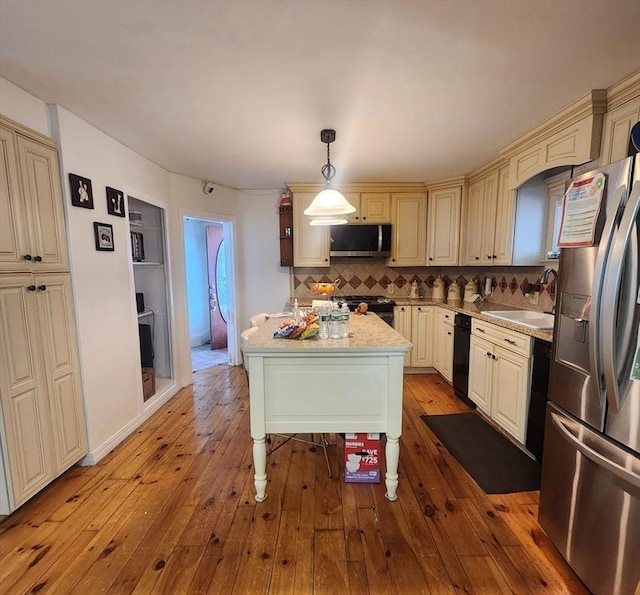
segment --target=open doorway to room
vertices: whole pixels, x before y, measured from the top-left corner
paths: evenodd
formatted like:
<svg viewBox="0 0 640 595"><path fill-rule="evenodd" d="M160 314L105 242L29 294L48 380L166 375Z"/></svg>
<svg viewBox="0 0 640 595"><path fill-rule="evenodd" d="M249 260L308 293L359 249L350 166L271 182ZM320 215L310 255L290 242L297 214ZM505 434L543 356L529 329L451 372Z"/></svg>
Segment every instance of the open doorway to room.
<svg viewBox="0 0 640 595"><path fill-rule="evenodd" d="M230 363L229 347L233 342L230 338L233 334L231 316L230 288L233 282L233 270L230 257L232 244L231 235L231 227L228 222L184 216L183 220L186 269L187 295L189 322L189 341L191 349L191 368L194 372L214 365Z"/></svg>

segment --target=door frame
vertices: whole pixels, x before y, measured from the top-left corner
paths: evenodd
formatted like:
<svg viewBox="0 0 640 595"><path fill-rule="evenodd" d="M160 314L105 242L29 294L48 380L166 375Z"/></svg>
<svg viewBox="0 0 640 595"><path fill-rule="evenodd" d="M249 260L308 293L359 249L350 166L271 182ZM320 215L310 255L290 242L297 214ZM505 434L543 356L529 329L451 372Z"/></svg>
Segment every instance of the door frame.
<svg viewBox="0 0 640 595"><path fill-rule="evenodd" d="M227 330L227 338L229 365L234 366L240 363L239 345L237 339L237 317L238 307L236 279L237 275L236 262L236 218L233 216L187 209L180 209L180 232L182 236L183 262L184 269L186 272L185 232L185 219L194 219L213 224L222 224L223 230L224 250L227 269L227 297L228 307ZM185 288L185 326L185 332L188 336L189 304L188 288ZM185 345L190 348L190 342L187 335Z"/></svg>

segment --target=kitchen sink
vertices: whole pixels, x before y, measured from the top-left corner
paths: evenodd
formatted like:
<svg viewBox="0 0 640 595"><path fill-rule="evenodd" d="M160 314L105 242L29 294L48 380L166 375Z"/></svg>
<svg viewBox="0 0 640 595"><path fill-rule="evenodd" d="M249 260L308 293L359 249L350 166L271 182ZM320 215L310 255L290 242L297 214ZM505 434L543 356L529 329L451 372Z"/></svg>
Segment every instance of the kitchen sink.
<svg viewBox="0 0 640 595"><path fill-rule="evenodd" d="M545 330L553 329L554 323L554 315L535 311L525 310L514 310L512 311L485 311L484 314L534 329Z"/></svg>

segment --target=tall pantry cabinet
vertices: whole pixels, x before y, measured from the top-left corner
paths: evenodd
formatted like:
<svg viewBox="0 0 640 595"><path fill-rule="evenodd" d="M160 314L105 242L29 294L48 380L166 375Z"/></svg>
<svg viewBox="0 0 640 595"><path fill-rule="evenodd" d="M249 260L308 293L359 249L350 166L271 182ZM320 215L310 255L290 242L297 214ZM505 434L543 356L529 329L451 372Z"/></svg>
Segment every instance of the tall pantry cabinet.
<svg viewBox="0 0 640 595"><path fill-rule="evenodd" d="M87 453L86 422L80 381L75 316L73 306L56 146L51 140L0 117L0 442L2 453L0 464L0 514L9 514Z"/></svg>

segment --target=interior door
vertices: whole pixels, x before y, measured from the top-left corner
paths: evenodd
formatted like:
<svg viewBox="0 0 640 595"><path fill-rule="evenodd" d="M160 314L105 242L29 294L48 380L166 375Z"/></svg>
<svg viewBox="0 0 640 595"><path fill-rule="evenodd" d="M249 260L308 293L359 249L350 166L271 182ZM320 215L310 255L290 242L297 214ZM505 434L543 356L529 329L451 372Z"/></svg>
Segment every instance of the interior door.
<svg viewBox="0 0 640 595"><path fill-rule="evenodd" d="M227 348L227 325L223 310L226 303L224 296L225 289L224 284L226 276L224 270L223 226L206 226L208 274L208 284L210 319L211 350Z"/></svg>

